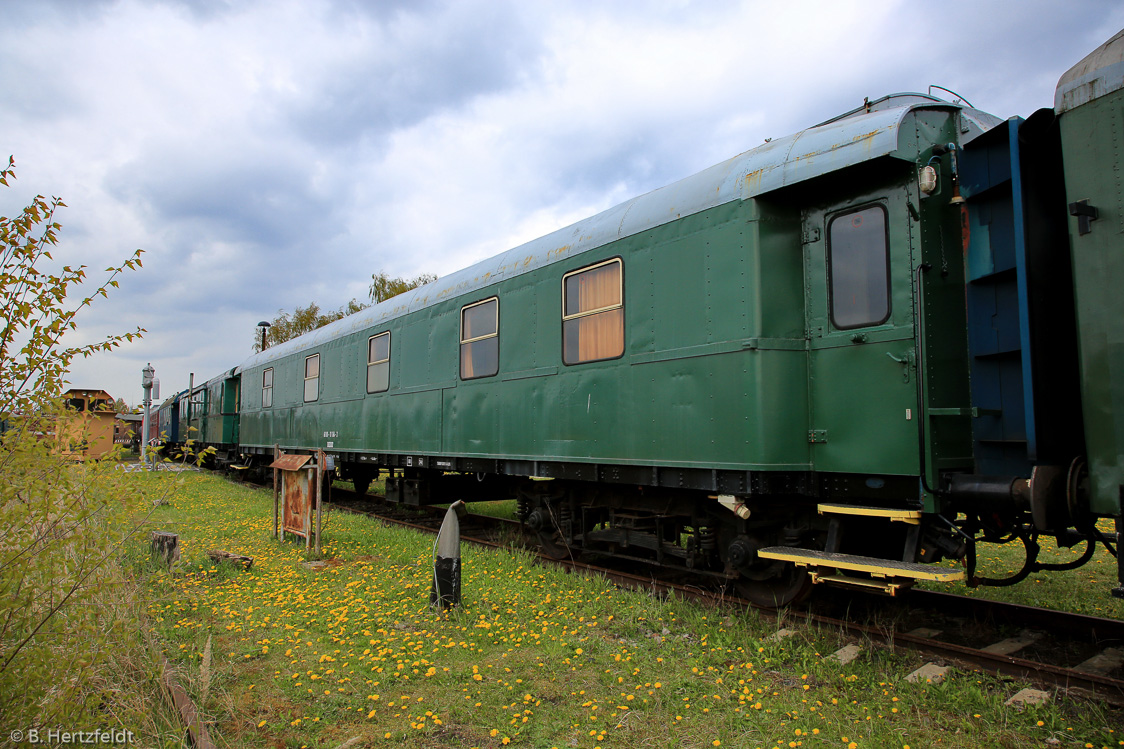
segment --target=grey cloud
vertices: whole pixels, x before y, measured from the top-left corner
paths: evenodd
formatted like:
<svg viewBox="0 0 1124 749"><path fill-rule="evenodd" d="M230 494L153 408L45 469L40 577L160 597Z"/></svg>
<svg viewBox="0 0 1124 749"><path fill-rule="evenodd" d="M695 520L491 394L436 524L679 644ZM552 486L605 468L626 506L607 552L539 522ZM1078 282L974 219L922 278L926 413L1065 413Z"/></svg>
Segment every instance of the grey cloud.
<svg viewBox="0 0 1124 749"><path fill-rule="evenodd" d="M510 89L537 67L539 50L536 30L523 21L522 16L501 4L465 4L456 4L437 13L402 12L387 20L367 21L370 47L360 59L348 59L334 66L317 81L309 82L316 95L290 104L288 117L300 134L316 145L334 147L378 138L397 128L408 127L437 113L455 110L478 96Z"/></svg>
<svg viewBox="0 0 1124 749"><path fill-rule="evenodd" d="M290 245L313 232L322 239L331 234L334 219L332 198L317 193L309 184L308 177L291 159L274 158L269 154L259 154L256 161L245 157L227 161L225 155L215 154L212 159L163 153L147 155L109 174L104 182L107 193L118 200L144 205L154 226L174 225L178 222L189 221L230 242L251 242L274 247Z"/></svg>
<svg viewBox="0 0 1124 749"><path fill-rule="evenodd" d="M41 0L31 1L9 0L3 4L6 24L33 26L43 24L61 25L70 24L77 20L87 20L98 17L106 10L119 3L119 0Z"/></svg>
<svg viewBox="0 0 1124 749"><path fill-rule="evenodd" d="M13 53L0 60L0 127L27 168L18 186L62 194L73 206L62 219L80 263L94 250L117 260L116 247L145 246L145 267L84 320L90 334L147 327L146 341L106 358L78 364L82 382L139 396L139 367L151 359L168 392L192 370L202 380L243 360L257 321L314 300L327 309L363 292L370 271L450 273L480 254L506 251L524 225L544 234L554 216L563 222L678 179L738 153L861 104L862 98L941 83L1000 115L1028 114L1027 99L1048 105L1056 76L1124 24L1123 11L1089 0L997 5L953 1L936 13L905 3L883 7L831 3L796 32L783 6L627 2L607 4L413 0L257 0L157 0L106 2L90 0L2 1ZM833 23L846 28L858 9L862 11L863 35L832 35ZM114 48L112 40L138 28L151 43ZM31 170L35 164L56 168L48 175ZM105 58L96 68L79 54Z"/></svg>

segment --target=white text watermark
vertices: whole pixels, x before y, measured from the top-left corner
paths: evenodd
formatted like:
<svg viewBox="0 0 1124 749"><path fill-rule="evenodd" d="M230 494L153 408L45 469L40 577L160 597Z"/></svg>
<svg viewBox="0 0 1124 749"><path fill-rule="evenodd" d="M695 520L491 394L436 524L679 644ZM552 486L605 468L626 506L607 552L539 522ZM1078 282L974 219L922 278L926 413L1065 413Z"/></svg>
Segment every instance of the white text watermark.
<svg viewBox="0 0 1124 749"><path fill-rule="evenodd" d="M124 729L78 730L31 728L25 730L12 730L9 735L12 744L51 745L102 745L107 746L132 744L134 740L134 732Z"/></svg>

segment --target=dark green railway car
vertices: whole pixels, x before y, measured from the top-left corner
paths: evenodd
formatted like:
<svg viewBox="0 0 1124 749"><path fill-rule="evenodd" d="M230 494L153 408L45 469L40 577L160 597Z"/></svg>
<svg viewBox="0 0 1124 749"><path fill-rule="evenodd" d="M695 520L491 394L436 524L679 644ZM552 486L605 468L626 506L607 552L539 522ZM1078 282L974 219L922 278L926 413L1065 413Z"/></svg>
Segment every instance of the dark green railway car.
<svg viewBox="0 0 1124 749"><path fill-rule="evenodd" d="M1071 246L1082 392L1081 401L1089 466L1091 511L1098 514L1119 515L1124 487L1124 284L1124 185L1120 179L1124 166L1124 38L1123 31L1069 71L1059 82L1055 102L1064 159L1064 183L1068 204L1068 235Z"/></svg>
<svg viewBox="0 0 1124 749"><path fill-rule="evenodd" d="M190 440L193 453L198 453L201 447L212 448L212 452L206 456L207 464L224 468L239 457L239 435L240 419L239 412L240 378L238 369L234 368L217 376L198 386L194 386L180 396L180 446L186 446Z"/></svg>
<svg viewBox="0 0 1124 749"><path fill-rule="evenodd" d="M182 440L179 420L180 414L179 401L186 395L186 391L175 394L166 399L160 406L158 412L158 432L161 442L168 446L178 446Z"/></svg>
<svg viewBox="0 0 1124 749"><path fill-rule="evenodd" d="M628 557L735 581L744 593L771 603L795 600L813 581L896 589L917 579L956 579L965 573L927 563L965 557L974 577L974 542L1018 535L1033 549L1039 533L1095 544L1094 518L1120 516L1120 415L1089 400L1120 399L1119 294L1097 270L1108 245L1075 250L1071 283L1061 168L1068 127L1084 134L1080 107L1005 122L969 107L917 94L889 96L787 138L776 139L705 171L256 355L203 388L206 442L237 443L251 462L266 463L274 451L326 450L361 490L382 471L388 475L388 498L414 504L519 497L522 516L549 547ZM1100 203L1102 240L1119 248L1118 184L1102 185L1112 199L1095 197L1104 159L1091 152L1085 167L1065 161L1066 185ZM227 429L236 395L241 380L239 433Z"/></svg>

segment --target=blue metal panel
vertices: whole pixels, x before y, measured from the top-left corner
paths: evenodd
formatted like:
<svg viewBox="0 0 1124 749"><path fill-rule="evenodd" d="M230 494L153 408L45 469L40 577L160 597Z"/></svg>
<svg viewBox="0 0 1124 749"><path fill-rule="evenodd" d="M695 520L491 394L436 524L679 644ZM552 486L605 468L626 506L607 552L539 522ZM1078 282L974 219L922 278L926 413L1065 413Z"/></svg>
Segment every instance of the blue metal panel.
<svg viewBox="0 0 1124 749"><path fill-rule="evenodd" d="M1026 213L1019 152L1019 130L1024 120L1012 117L1003 127L996 127L967 146L960 159L962 192L967 200L968 241L965 258L968 284L966 293L971 363L972 405L980 411L973 424L977 473L1028 475L1037 457L1037 445L1027 265Z"/></svg>
<svg viewBox="0 0 1124 749"><path fill-rule="evenodd" d="M1008 120L1007 128L1011 169L1013 231L1018 311L1017 315L1019 330L1025 427L1027 446L1027 458L1033 462L1037 461L1036 425L1034 397L1035 393L1033 378L1034 370L1032 363L1032 342L1030 330L1025 204L1023 192L1019 148L1019 129L1023 121L1020 117Z"/></svg>

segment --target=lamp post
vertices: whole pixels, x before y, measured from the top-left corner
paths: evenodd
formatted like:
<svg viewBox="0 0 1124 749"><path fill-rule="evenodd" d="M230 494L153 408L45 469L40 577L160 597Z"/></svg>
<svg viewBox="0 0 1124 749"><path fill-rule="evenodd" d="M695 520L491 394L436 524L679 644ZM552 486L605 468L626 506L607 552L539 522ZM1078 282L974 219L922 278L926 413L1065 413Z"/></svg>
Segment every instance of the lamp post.
<svg viewBox="0 0 1124 749"><path fill-rule="evenodd" d="M142 371L142 387L144 392L143 405L144 409L142 423L141 456L141 460L142 466L146 461L146 452L148 436L150 413L150 407L155 370L149 362Z"/></svg>
<svg viewBox="0 0 1124 749"><path fill-rule="evenodd" d="M267 329L271 327L271 324L267 321L260 321L257 326L261 331L261 346L260 350L264 351L266 348L266 335Z"/></svg>

